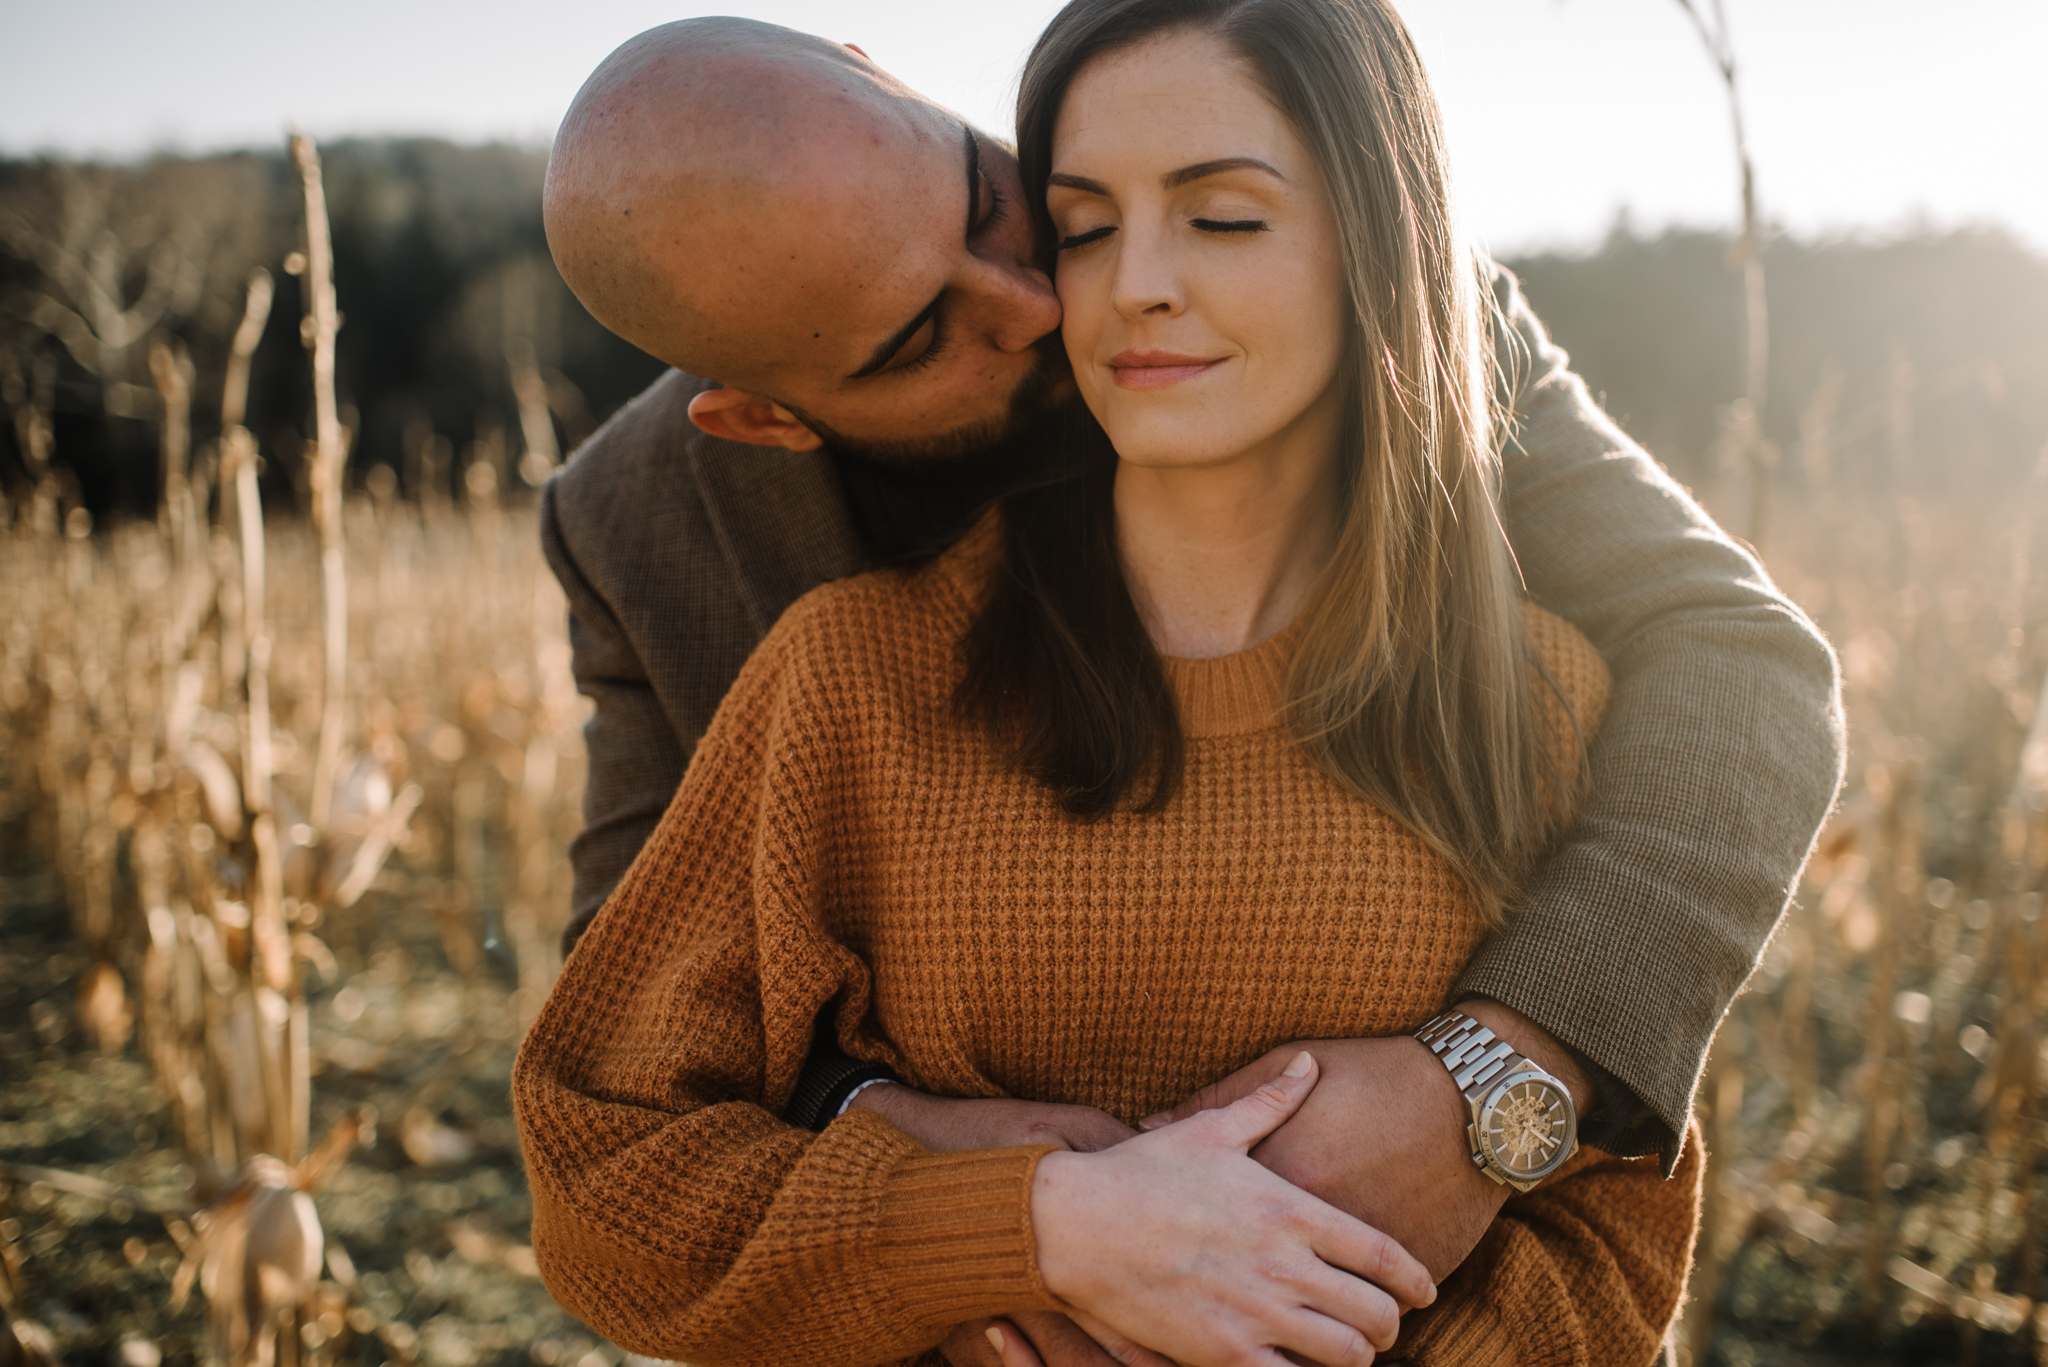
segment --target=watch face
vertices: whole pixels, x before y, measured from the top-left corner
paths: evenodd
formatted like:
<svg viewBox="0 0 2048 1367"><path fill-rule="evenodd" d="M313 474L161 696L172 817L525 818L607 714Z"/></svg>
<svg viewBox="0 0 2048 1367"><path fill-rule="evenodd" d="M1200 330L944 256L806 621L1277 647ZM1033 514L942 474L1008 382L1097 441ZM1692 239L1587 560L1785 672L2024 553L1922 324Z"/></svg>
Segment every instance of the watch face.
<svg viewBox="0 0 2048 1367"><path fill-rule="evenodd" d="M1525 1076L1509 1080L1489 1096L1481 1118L1480 1140L1489 1158L1510 1176L1527 1181L1547 1175L1568 1158L1575 1148L1576 1115L1567 1095L1545 1076Z"/></svg>

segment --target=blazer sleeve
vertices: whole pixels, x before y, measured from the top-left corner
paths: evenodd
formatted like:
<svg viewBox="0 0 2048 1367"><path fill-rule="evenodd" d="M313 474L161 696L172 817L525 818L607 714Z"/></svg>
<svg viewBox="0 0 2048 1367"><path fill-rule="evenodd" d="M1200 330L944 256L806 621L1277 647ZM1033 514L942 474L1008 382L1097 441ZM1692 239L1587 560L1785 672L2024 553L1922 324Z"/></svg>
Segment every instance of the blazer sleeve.
<svg viewBox="0 0 2048 1367"><path fill-rule="evenodd" d="M579 691L594 701L585 729L588 770L584 795L584 827L569 845L573 882L571 914L560 939L565 959L655 828L682 778L690 754L658 697L640 655L612 609L590 583L566 537L557 501L558 485L552 481L542 489L539 519L543 552L567 599L573 674Z"/></svg>
<svg viewBox="0 0 2048 1367"><path fill-rule="evenodd" d="M533 1245L550 1293L564 1308L631 1352L704 1364L861 1364L904 1360L938 1344L953 1323L1022 1308L1054 1308L1038 1276L1028 1199L1040 1147L932 1155L867 1110L856 1110L815 1135L778 1119L803 1061L818 1008L832 999L865 1000L866 967L829 933L820 901L833 825L829 800L839 753L798 623L784 620L741 673L658 827L566 965L513 1067L513 1095L534 1205Z"/></svg>
<svg viewBox="0 0 2048 1367"><path fill-rule="evenodd" d="M1638 1367L1657 1360L1659 1346L1677 1314L1696 1235L1703 1157L1696 1124L1689 1132L1677 1171L1668 1182L1653 1158L1622 1159L1596 1149L1583 1149L1554 1180L1509 1201L1467 1261L1443 1282L1435 1305L1407 1317L1389 1359L1420 1367Z"/></svg>
<svg viewBox="0 0 2048 1367"><path fill-rule="evenodd" d="M1626 1157L1661 1151L1668 1170L1678 1156L1697 1080L1716 1027L1771 935L1842 778L1844 743L1836 660L1818 630L1772 582L1752 554L1719 529L1694 500L1599 408L1530 310L1511 274L1499 272L1496 294L1509 325L1501 333L1504 366L1517 374L1515 430L1504 455L1502 517L1531 598L1582 630L1609 662L1614 683L1604 725L1589 750L1590 789L1570 832L1533 881L1507 930L1480 947L1459 983L1460 995L1490 997L1523 1012L1633 1093L1620 1100L1633 1114L1601 1143Z"/></svg>

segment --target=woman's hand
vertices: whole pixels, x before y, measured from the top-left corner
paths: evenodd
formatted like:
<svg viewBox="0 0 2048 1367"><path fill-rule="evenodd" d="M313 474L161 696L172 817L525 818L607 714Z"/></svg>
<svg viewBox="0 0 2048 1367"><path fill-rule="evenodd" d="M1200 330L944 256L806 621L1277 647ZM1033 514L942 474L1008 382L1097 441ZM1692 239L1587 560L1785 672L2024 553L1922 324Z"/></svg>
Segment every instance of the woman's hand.
<svg viewBox="0 0 2048 1367"><path fill-rule="evenodd" d="M861 1090L851 1105L870 1108L905 1134L936 1153L1050 1144L1069 1151L1088 1153L1106 1149L1135 1136L1138 1132L1099 1108L1008 1099L964 1099L933 1096L899 1084L884 1083Z"/></svg>
<svg viewBox="0 0 2048 1367"><path fill-rule="evenodd" d="M1303 1050L1279 1077L1225 1108L1205 1112L1097 1153L1050 1152L1040 1161L1031 1199L1040 1271L1051 1293L1117 1332L1187 1367L1283 1367L1282 1349L1328 1367L1362 1367L1394 1343L1401 1311L1433 1303L1436 1291L1422 1265L1388 1237L1302 1191L1249 1159L1248 1151L1296 1110L1316 1084L1316 1060Z"/></svg>

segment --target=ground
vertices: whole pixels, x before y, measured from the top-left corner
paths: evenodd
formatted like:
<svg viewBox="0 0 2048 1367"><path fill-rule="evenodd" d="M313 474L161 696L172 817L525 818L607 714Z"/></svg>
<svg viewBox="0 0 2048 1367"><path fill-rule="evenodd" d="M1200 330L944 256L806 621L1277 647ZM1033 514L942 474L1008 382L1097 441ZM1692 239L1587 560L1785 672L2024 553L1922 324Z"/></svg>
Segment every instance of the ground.
<svg viewBox="0 0 2048 1367"><path fill-rule="evenodd" d="M527 1236L530 1212L506 1083L518 1038L507 986L486 972L467 982L448 968L428 924L416 943L384 934L368 963L355 962L347 935L333 937L341 973L315 996L315 1135L352 1106L374 1106L380 1118L374 1144L358 1151L318 1198L322 1223L357 1271L363 1308L415 1335L423 1367L614 1367L622 1356L556 1307L533 1271ZM0 1161L69 1170L173 1201L183 1197L181 1158L147 1065L134 1048L108 1057L78 1035L72 997L82 963L64 907L17 823L0 827ZM204 1360L205 1310L197 1293L174 1315L167 1306L180 1255L162 1217L47 1187L0 1184L0 1233L17 1261L24 1316L48 1328L64 1362L148 1367L150 1343L170 1367ZM337 1355L341 1362L375 1364L392 1355L375 1337L346 1334ZM425 1167L406 1152L408 1129L415 1149L448 1161Z"/></svg>

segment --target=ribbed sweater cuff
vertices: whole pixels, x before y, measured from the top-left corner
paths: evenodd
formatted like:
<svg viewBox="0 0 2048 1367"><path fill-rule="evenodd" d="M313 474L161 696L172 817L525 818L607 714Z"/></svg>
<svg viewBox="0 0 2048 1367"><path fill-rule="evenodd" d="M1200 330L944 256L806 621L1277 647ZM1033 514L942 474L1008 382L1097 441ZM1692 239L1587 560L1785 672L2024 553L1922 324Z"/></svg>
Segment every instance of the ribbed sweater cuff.
<svg viewBox="0 0 2048 1367"><path fill-rule="evenodd" d="M1516 1342L1503 1315L1482 1297L1470 1296L1420 1318L1411 1341L1407 1323L1388 1357L1391 1363L1408 1363L1415 1367L1499 1367L1516 1361Z"/></svg>
<svg viewBox="0 0 2048 1367"><path fill-rule="evenodd" d="M887 1176L881 1198L877 1249L883 1281L902 1310L923 1324L942 1329L973 1318L1022 1309L1059 1309L1039 1276L1031 1216L1031 1193L1037 1162L1049 1146L926 1155L906 1161Z"/></svg>

